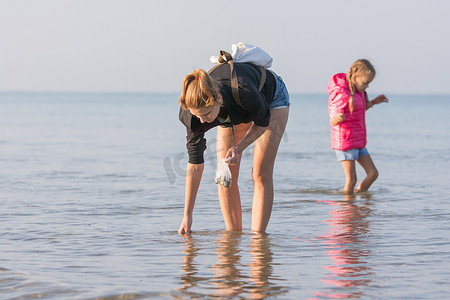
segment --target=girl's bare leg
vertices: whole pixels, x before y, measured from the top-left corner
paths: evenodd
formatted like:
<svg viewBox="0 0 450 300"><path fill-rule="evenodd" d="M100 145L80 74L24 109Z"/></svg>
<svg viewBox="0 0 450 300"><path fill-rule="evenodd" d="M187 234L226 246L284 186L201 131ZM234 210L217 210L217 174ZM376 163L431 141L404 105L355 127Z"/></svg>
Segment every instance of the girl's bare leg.
<svg viewBox="0 0 450 300"><path fill-rule="evenodd" d="M271 110L270 124L268 128L262 136L258 138L255 142L253 157L253 167L252 174L254 189L254 193L252 209L252 231L257 232L264 232L268 224L272 209L274 195L273 180L273 174L274 164L280 142L285 130L289 113L289 107L285 108Z"/></svg>
<svg viewBox="0 0 450 300"><path fill-rule="evenodd" d="M353 194L354 192L354 188L356 184L357 180L356 169L354 160L342 160L341 163L345 174L346 180L346 182L342 192L346 194Z"/></svg>
<svg viewBox="0 0 450 300"><path fill-rule="evenodd" d="M240 197L238 185L238 180L240 164L240 156L239 158L239 162L234 164L229 165L232 176L232 182L230 187L228 189L218 184L218 192L220 205L227 230L242 231L242 214ZM219 126L217 129L217 160L218 162L225 157L227 150L233 146L242 139L242 138L248 130L251 124L242 124L235 126L235 131L234 136L232 128L223 128Z"/></svg>
<svg viewBox="0 0 450 300"><path fill-rule="evenodd" d="M375 166L370 156L371 155L365 155L358 158L357 162L362 166L365 171L367 175L361 182L358 186L355 192L362 192L367 191L372 184L378 177L378 171Z"/></svg>

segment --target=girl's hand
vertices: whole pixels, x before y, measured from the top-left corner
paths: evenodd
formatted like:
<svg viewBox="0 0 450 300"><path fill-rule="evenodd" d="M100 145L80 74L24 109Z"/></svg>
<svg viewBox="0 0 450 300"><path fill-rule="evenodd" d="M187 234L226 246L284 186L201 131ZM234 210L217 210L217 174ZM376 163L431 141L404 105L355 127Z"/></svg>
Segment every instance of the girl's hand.
<svg viewBox="0 0 450 300"><path fill-rule="evenodd" d="M233 146L235 147L231 147L227 152L225 157L227 160L226 162L230 164L239 162L239 155L241 152L238 148L237 146Z"/></svg>
<svg viewBox="0 0 450 300"><path fill-rule="evenodd" d="M180 235L184 235L192 233L192 232L191 228L193 219L192 216L185 216L183 219L183 220L178 231L178 232Z"/></svg>
<svg viewBox="0 0 450 300"><path fill-rule="evenodd" d="M378 96L369 102L373 103L372 104L372 105L379 104L386 102L386 103L389 102L388 98L383 94Z"/></svg>
<svg viewBox="0 0 450 300"><path fill-rule="evenodd" d="M341 113L337 113L339 114L336 114L333 118L331 122L332 125L335 126L339 124L344 121L345 121L345 114Z"/></svg>

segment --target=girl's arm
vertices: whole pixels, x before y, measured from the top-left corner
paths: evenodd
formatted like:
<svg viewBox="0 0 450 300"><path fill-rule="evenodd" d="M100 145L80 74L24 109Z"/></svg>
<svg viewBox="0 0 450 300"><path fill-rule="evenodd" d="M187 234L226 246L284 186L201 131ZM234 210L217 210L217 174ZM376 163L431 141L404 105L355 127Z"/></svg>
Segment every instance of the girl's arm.
<svg viewBox="0 0 450 300"><path fill-rule="evenodd" d="M201 180L204 168L204 164L194 164L188 163L186 176L185 197L185 203L184 216L181 224L178 231L180 235L192 233L191 229L193 218L192 218L196 197Z"/></svg>
<svg viewBox="0 0 450 300"><path fill-rule="evenodd" d="M373 106L377 104L385 103L389 102L388 98L383 94L380 95L375 98L371 100L370 99L371 106L366 109L366 110Z"/></svg>
<svg viewBox="0 0 450 300"><path fill-rule="evenodd" d="M263 127L256 125L255 126L254 122L243 138L237 145L233 147L228 150L226 155L225 158L227 158L230 163L234 163L238 162L238 158L240 153L241 153L250 145L260 137L267 129L267 127Z"/></svg>
<svg viewBox="0 0 450 300"><path fill-rule="evenodd" d="M348 107L348 101L349 103L348 96L343 92L335 94L329 102L328 109L329 110L330 122L332 126L335 126L345 121L345 117L344 110L347 105Z"/></svg>

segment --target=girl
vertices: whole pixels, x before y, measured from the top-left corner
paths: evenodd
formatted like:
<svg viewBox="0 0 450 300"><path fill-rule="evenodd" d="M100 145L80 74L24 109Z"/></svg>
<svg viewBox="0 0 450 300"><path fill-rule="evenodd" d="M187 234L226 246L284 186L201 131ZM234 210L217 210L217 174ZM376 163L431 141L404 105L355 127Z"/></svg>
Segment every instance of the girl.
<svg viewBox="0 0 450 300"><path fill-rule="evenodd" d="M271 72L250 63L234 63L234 69L237 75L238 89L232 89L233 81L231 74L230 64L226 63L217 67L209 74L203 70L196 70L184 78L181 99L180 119L187 129L187 146L189 157L187 172L185 192L185 206L184 217L178 230L179 234L186 234L191 232L193 210L204 167L204 159L203 154L206 148L206 141L204 137L204 132L215 126L220 125L217 130L217 161L225 158L229 159L232 178L232 182L229 188L218 186L219 199L223 216L227 230L242 231L241 205L238 184L238 176L242 151L254 142L252 178L254 189L251 230L257 232L264 232L269 221L273 202L273 173L274 163L278 148L288 120L289 104L289 96L286 88L280 77ZM234 91L238 91L239 104L236 100ZM263 69L265 73L265 81L263 77Z"/></svg>
<svg viewBox="0 0 450 300"><path fill-rule="evenodd" d="M366 147L367 141L366 135L365 112L374 105L389 101L385 95L379 95L374 100L369 101L366 91L376 74L374 67L368 60L360 59L353 63L349 70L348 74L340 73L335 75L330 79L327 90L329 96L330 94L328 107L331 126L331 147L335 150L337 158L342 164L346 179L345 188L341 191L347 194L366 191L378 177L378 172L372 160ZM367 175L360 183L354 190L357 180L355 165L355 160L362 166Z"/></svg>

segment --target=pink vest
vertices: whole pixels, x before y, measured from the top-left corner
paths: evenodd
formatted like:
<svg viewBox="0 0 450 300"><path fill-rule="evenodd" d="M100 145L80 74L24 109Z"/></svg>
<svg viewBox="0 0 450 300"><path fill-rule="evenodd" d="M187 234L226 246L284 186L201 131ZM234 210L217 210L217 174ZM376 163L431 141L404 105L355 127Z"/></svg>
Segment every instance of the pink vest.
<svg viewBox="0 0 450 300"><path fill-rule="evenodd" d="M331 126L331 145L332 149L344 151L356 148L363 148L367 145L365 118L365 112L366 108L364 92L361 93L355 92L353 96L353 111L351 115L349 108L349 100L351 95L348 83L346 80L346 74L342 73L333 75L328 84L327 93L330 95L328 104L328 108L330 120L338 113L345 113L345 121L335 126Z"/></svg>

